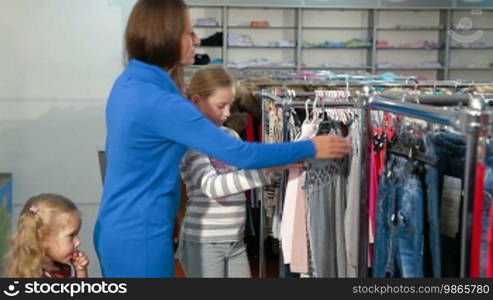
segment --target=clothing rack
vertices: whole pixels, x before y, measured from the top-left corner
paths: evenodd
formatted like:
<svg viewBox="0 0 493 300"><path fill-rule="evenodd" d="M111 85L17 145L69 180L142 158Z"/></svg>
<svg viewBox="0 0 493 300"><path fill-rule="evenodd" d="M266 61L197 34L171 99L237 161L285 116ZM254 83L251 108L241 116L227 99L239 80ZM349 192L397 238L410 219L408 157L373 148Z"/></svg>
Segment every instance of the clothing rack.
<svg viewBox="0 0 493 300"><path fill-rule="evenodd" d="M385 95L386 98L391 98L391 99L403 102L434 105L447 106L468 105L469 102L474 95L470 94L466 95L420 95L398 94L392 95ZM493 106L493 100L487 100L493 98L493 95L489 94L478 94L475 96L485 97L486 105Z"/></svg>
<svg viewBox="0 0 493 300"><path fill-rule="evenodd" d="M275 101L275 105L280 105L287 104L295 108L301 108L305 107L305 101L296 101L291 99L298 97L315 97L317 93L311 92L304 92L292 94L286 93L280 93L276 95L264 91L260 92L256 92L253 94L257 96L260 95L263 99L266 98ZM355 107L359 104L355 101L338 102L334 101L324 101L319 104L328 107L341 107L348 108ZM353 99L355 98L349 95L349 99ZM291 98L289 100L283 99L287 97Z"/></svg>
<svg viewBox="0 0 493 300"><path fill-rule="evenodd" d="M469 204L474 200L475 167L478 155L478 141L480 137L484 137L491 132L493 119L493 111L489 110L485 110L486 104L484 99L475 96L470 98L468 109L455 111L445 110L427 105L419 104L398 102L381 96L374 96L369 99L369 103L366 105L367 109L373 109L386 111L401 115L406 115L411 117L451 126L460 131L466 135L466 154L464 180L464 195L462 209L461 246L460 253L460 277L464 278L468 275L467 254L469 253L468 242L469 235L468 231L469 215L468 217ZM457 99L440 99L440 101L433 103L441 105L445 102L456 103ZM366 172L370 172L367 168ZM363 221L364 225L368 225Z"/></svg>
<svg viewBox="0 0 493 300"><path fill-rule="evenodd" d="M476 86L493 86L493 82L480 82L457 80L441 80L443 81L430 80L418 81L416 76L404 76L398 75L392 76L392 81L382 80L381 75L373 75L368 73L362 74L339 73L328 70L309 72L305 71L297 72L278 70L238 70L235 74L239 80L247 79L251 77L266 77L277 80L283 80L282 84L287 84L308 85L331 84L342 85L348 83L353 86L360 83L372 86L395 87L412 87L416 85L423 87L449 87L462 88ZM257 84L266 86L271 85L279 85L279 83L270 82L257 82Z"/></svg>
<svg viewBox="0 0 493 300"><path fill-rule="evenodd" d="M469 253L468 242L469 205L474 200L475 167L478 156L478 143L479 139L493 133L493 111L486 107L491 104L484 96L478 95L454 96L415 95L395 97L388 97L377 95L370 95L367 87L364 94L352 95L349 102L326 102L317 104L333 108L356 108L360 110L361 128L361 149L369 149L371 142L371 121L370 110L381 110L449 126L465 134L466 138L466 160L464 176L464 196L462 210L462 216L460 258L460 277L464 278L468 273L467 254ZM360 220L359 245L367 245L369 233L368 222L369 185L368 176L362 175L360 189ZM262 97L262 121L265 125L265 107L268 100L274 101L276 105L288 105L301 108L305 105L305 101L292 101L293 96L300 97L315 97L315 92L289 93L283 93L276 95L263 91L254 94ZM260 236L259 277L265 277L264 249L263 245L265 236L265 212L262 205L260 223ZM366 246L362 246L359 250L358 273L360 278L366 278L368 274L368 250ZM360 151L359 159L362 167L362 174L370 174L369 151ZM463 105L465 109L459 110L447 110L433 106L456 106ZM292 97L288 101L282 97Z"/></svg>
<svg viewBox="0 0 493 300"><path fill-rule="evenodd" d="M483 82L477 83L473 81L469 82L465 81L432 81L428 80L422 81L417 81L415 77L396 77L394 81L387 81L379 79L378 76L365 76L343 75L339 75L332 78L328 76L312 78L301 78L298 76L274 77L274 80L284 80L280 82L267 81L263 82L251 82L247 81L242 83L255 85L268 86L291 85L296 85L307 86L312 85L333 87L338 86L342 87L346 86L353 87L359 87L363 86L376 87L415 88L423 87L446 88L469 88L479 86L493 86L493 82Z"/></svg>
<svg viewBox="0 0 493 300"><path fill-rule="evenodd" d="M265 109L267 101L274 101L276 106L288 106L292 108L305 108L306 101L294 101L293 98L300 97L316 97L316 92L305 92L297 93L285 92L275 95L264 90L264 91L252 93L256 96L261 96L262 100L262 124L265 124L266 118L265 113ZM264 243L266 234L265 230L266 226L266 214L263 205L261 205L259 243L259 277L265 277L265 267L266 269ZM365 109L360 105L364 102L360 102L360 96L356 97L348 93L348 101L335 102L333 101L321 101L316 105L328 108L328 107L332 108L343 109L351 108L362 109L362 119ZM364 156L369 154L364 151L360 151L358 159L362 162L369 159ZM368 129L361 125L361 136L366 136ZM284 125L282 129L286 129L286 118L283 118ZM265 140L264 131L262 129L262 140ZM368 192L365 189L365 196ZM282 97L288 97L288 100ZM362 235L360 233L357 238Z"/></svg>

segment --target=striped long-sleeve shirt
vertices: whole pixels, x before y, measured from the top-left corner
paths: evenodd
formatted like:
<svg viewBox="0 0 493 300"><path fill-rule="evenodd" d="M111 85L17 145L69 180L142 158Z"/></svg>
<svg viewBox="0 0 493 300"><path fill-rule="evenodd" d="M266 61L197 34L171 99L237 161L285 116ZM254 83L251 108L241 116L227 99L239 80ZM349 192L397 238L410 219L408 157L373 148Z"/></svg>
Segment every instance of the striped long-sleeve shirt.
<svg viewBox="0 0 493 300"><path fill-rule="evenodd" d="M240 241L243 237L246 218L246 204L245 191L267 184L271 181L262 170L247 170L239 169L194 150L189 150L182 159L180 167L181 175L185 183L188 198L185 215L182 225L180 236L183 239L198 242L227 242ZM238 134L229 128L221 127L226 132L239 139Z"/></svg>

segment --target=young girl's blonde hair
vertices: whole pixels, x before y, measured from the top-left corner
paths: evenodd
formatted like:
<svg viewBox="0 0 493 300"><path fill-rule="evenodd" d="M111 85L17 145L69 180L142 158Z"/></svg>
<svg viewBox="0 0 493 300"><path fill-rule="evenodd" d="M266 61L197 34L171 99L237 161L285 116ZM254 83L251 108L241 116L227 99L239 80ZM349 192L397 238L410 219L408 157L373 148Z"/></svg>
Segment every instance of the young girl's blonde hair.
<svg viewBox="0 0 493 300"><path fill-rule="evenodd" d="M192 77L188 89L188 97L190 98L194 95L199 95L202 99L206 99L214 93L217 88L224 88L235 87L235 80L232 74L228 70L221 66L217 65L213 65L202 68L196 71Z"/></svg>
<svg viewBox="0 0 493 300"><path fill-rule="evenodd" d="M62 195L54 194L40 194L29 199L24 206L20 214L17 224L17 232L13 234L10 240L10 251L8 257L7 276L24 278L27 277L36 278L43 277L42 263L45 256L45 250L43 245L43 241L48 234L58 231L63 223L58 222L63 214L79 214L77 207L72 201Z"/></svg>

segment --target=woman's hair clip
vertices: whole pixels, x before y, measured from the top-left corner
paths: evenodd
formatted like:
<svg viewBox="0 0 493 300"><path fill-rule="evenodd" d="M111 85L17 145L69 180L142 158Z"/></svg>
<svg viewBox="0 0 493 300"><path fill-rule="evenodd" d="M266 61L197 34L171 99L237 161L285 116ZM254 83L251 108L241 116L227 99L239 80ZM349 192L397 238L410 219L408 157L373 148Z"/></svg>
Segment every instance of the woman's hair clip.
<svg viewBox="0 0 493 300"><path fill-rule="evenodd" d="M35 205L31 205L31 208L30 206L29 211L35 214L39 211L39 207Z"/></svg>

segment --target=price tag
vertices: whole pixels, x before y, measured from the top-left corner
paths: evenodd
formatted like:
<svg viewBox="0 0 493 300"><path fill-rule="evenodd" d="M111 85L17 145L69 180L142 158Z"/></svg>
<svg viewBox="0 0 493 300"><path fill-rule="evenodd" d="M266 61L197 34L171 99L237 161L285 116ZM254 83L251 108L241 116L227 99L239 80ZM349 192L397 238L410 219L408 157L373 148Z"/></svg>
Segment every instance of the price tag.
<svg viewBox="0 0 493 300"><path fill-rule="evenodd" d="M442 189L441 209L440 226L441 230L441 234L453 238L455 238L459 230L460 210L462 187L462 180L458 178L448 176L444 176L444 181Z"/></svg>

